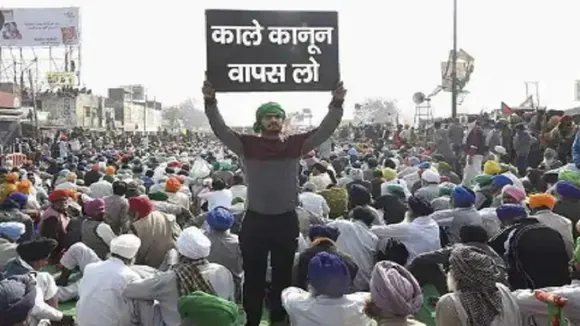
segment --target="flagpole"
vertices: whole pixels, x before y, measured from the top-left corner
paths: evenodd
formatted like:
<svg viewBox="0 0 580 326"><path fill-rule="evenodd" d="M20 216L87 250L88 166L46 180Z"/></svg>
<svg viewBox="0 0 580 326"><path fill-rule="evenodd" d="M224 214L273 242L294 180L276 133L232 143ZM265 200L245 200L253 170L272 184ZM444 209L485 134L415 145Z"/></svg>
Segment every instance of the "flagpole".
<svg viewBox="0 0 580 326"><path fill-rule="evenodd" d="M451 78L452 78L451 82L452 108L452 116L454 119L457 115L457 0L453 0L453 39L452 64Z"/></svg>

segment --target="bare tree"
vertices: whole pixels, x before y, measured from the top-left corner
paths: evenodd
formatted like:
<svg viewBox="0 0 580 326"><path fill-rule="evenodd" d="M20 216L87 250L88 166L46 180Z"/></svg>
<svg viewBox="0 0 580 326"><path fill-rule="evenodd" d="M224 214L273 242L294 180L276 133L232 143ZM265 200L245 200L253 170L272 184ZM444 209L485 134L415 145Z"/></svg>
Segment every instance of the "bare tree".
<svg viewBox="0 0 580 326"><path fill-rule="evenodd" d="M382 98L380 97L375 97L373 98L368 98L362 103L356 105L355 108L354 119L356 122L369 123L396 124L398 119L399 111L398 105L396 100Z"/></svg>
<svg viewBox="0 0 580 326"><path fill-rule="evenodd" d="M194 99L190 98L177 105L169 107L163 109L163 117L168 123L170 129L178 129L183 128L192 129L206 127L210 125L205 114L201 109L197 109Z"/></svg>

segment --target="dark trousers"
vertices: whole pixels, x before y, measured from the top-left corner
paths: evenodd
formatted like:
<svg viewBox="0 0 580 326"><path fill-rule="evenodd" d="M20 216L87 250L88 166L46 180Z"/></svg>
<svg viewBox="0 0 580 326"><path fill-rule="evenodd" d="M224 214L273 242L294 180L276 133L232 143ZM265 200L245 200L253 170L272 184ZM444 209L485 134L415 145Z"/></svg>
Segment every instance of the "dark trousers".
<svg viewBox="0 0 580 326"><path fill-rule="evenodd" d="M239 238L243 261L244 278L243 293L243 304L247 319L246 326L259 326L261 319L264 299L266 291L266 276L268 257L269 252L271 256L272 275L271 290L268 295L270 314L270 320L274 322L283 321L286 315L281 303L281 291L291 285L294 257L297 247L297 239L299 234L298 219L295 211L285 213L277 215L266 215L248 210L245 214Z"/></svg>
<svg viewBox="0 0 580 326"><path fill-rule="evenodd" d="M518 171L519 176L521 177L525 177L527 173L528 163L528 155L520 155L522 156L517 156L516 163Z"/></svg>

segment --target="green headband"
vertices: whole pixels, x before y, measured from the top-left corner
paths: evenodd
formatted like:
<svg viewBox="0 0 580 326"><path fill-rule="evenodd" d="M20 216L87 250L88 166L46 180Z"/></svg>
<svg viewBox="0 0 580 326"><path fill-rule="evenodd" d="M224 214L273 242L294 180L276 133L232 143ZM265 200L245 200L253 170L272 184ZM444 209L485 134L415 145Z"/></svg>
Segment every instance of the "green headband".
<svg viewBox="0 0 580 326"><path fill-rule="evenodd" d="M287 118L286 117L285 112L282 108L281 105L275 102L270 102L263 104L257 109L256 114L256 121L253 126L254 132L258 133L262 131L261 119L268 115L274 115L279 116L283 119Z"/></svg>

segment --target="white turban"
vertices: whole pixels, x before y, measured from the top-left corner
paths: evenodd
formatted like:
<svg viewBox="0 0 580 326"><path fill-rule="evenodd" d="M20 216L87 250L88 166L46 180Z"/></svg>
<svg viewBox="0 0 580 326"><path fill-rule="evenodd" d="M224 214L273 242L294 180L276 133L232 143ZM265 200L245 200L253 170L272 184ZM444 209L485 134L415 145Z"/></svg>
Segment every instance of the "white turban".
<svg viewBox="0 0 580 326"><path fill-rule="evenodd" d="M427 170L425 170L422 174L422 179L427 182L430 183L439 183L440 181L440 177L439 173L431 169Z"/></svg>
<svg viewBox="0 0 580 326"><path fill-rule="evenodd" d="M132 234L123 234L113 239L110 244L110 249L111 253L118 255L127 259L131 259L135 257L141 245L141 240L136 236Z"/></svg>
<svg viewBox="0 0 580 326"><path fill-rule="evenodd" d="M201 230L194 226L189 227L182 231L176 242L176 246L179 253L184 256L191 259L199 259L208 257L210 253L211 245L211 241L203 234Z"/></svg>

